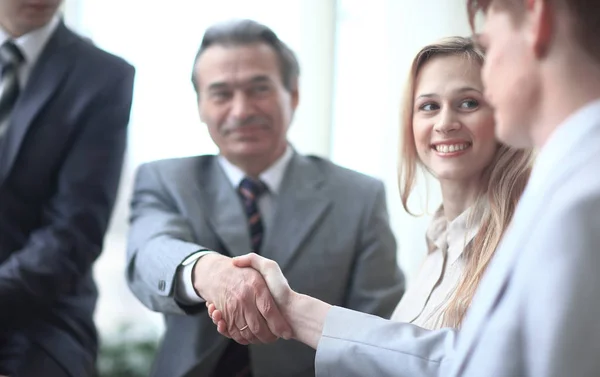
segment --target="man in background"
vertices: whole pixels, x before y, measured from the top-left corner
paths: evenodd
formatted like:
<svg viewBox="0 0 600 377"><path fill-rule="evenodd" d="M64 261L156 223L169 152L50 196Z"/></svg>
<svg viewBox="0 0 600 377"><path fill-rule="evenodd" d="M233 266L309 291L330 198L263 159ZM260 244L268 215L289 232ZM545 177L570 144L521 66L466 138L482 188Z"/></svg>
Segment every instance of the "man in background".
<svg viewBox="0 0 600 377"><path fill-rule="evenodd" d="M98 292L92 278L92 265L100 253L117 190L125 147L133 87L134 69L124 61L97 48L69 30L57 15L61 0L1 0L0 5L0 323L0 374L15 377L84 377L93 375L98 343L93 317Z"/></svg>
<svg viewBox="0 0 600 377"><path fill-rule="evenodd" d="M288 142L287 133L299 101L299 65L294 53L267 27L250 20L238 20L215 25L206 31L195 61L192 80L196 91L200 116L220 152L218 156L201 156L160 161L144 165L138 171L132 203L131 232L129 240L127 277L132 291L150 309L165 313L167 330L153 369L153 376L314 376L314 350L295 342L282 340L272 345L245 345L290 335L287 323L283 321L262 278L255 270L234 268L229 257L254 251L278 261L294 289L339 305L385 317L389 316L404 292L404 278L397 265L395 241L389 225L383 183L335 165L325 159L298 154ZM241 345L220 336L206 313L205 300L220 303L229 309L232 332Z"/></svg>

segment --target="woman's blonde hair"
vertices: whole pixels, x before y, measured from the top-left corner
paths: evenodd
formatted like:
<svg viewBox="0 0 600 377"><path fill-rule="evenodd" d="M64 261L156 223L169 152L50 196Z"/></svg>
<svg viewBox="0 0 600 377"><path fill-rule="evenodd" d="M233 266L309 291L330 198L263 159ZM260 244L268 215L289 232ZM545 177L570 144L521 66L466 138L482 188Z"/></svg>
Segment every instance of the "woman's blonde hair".
<svg viewBox="0 0 600 377"><path fill-rule="evenodd" d="M498 149L491 163L483 173L482 189L475 204L473 221L479 225L479 230L473 240L463 253L465 260L465 269L456 289L442 310L441 325L447 327L459 327L470 304L473 296L484 272L495 251L504 232L510 222L516 206L529 177L533 155L531 150L518 150L499 143ZM443 56L463 56L467 61L476 63L481 66L484 61L484 55L469 38L451 37L425 47L418 53L413 61L409 76L403 103L399 181L400 193L403 206L407 212L414 215L408 207L408 200L416 181L417 166L425 169L417 154L412 124L414 103L414 94L417 77L422 67L433 58Z"/></svg>

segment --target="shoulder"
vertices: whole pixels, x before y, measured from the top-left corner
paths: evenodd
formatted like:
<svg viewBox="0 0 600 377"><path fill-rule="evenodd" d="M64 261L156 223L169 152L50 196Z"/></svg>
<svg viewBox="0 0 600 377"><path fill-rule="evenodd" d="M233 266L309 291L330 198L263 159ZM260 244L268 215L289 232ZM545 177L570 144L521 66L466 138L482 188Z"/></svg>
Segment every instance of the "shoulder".
<svg viewBox="0 0 600 377"><path fill-rule="evenodd" d="M214 169L217 162L217 157L213 155L202 155L179 158L164 159L141 164L137 169L137 174L138 180L151 176L162 181L171 182L180 182L182 178L196 176L210 169Z"/></svg>
<svg viewBox="0 0 600 377"><path fill-rule="evenodd" d="M68 45L68 49L72 54L72 58L75 62L78 70L93 71L104 80L109 76L114 76L118 78L133 76L135 72L135 68L123 58L107 51L98 46L89 38L80 35L63 25L59 25L59 30L56 32L61 34Z"/></svg>
<svg viewBox="0 0 600 377"><path fill-rule="evenodd" d="M537 219L537 223L531 225L531 232L530 243L537 246L538 251L544 253L547 258L557 257L561 259L576 259L591 252L598 253L598 246L600 242L600 176L597 172L597 162L600 157L600 152L596 157L581 164L569 174L562 177L560 182L552 189L549 196L539 203L541 216Z"/></svg>
<svg viewBox="0 0 600 377"><path fill-rule="evenodd" d="M328 186L334 189L339 190L377 193L384 190L383 182L379 179L336 164L327 159L311 155L301 156L305 161L318 169L326 178Z"/></svg>

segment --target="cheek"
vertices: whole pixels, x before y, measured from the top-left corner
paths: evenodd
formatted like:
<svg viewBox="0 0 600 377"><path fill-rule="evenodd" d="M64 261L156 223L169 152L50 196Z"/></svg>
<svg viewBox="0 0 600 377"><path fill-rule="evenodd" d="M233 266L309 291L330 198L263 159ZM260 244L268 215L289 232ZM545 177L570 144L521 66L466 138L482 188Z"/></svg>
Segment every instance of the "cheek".
<svg viewBox="0 0 600 377"><path fill-rule="evenodd" d="M431 127L424 123L417 120L413 120L413 138L416 150L418 156L421 161L427 161L427 156L430 150L431 135L430 134Z"/></svg>

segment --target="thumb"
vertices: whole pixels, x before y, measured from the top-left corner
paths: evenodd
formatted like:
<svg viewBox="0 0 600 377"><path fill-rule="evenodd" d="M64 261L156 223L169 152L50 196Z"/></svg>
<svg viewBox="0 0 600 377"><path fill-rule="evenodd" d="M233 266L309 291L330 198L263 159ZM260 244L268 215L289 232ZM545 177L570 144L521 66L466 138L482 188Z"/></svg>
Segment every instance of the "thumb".
<svg viewBox="0 0 600 377"><path fill-rule="evenodd" d="M265 259L254 253L250 253L245 255L232 258L232 261L235 267L250 267L259 271L260 273L260 259Z"/></svg>

